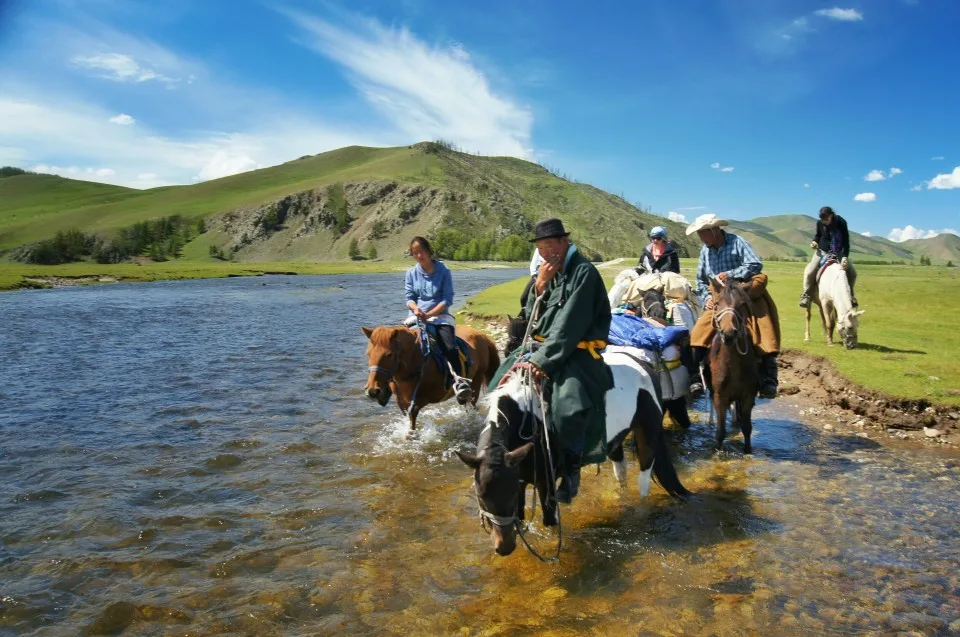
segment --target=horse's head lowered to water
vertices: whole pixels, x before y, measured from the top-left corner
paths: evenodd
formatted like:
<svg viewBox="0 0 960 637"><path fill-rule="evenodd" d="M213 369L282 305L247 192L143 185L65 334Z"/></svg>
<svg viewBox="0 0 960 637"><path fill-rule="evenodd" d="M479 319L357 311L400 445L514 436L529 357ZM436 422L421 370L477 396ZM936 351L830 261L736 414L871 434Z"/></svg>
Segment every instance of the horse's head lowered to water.
<svg viewBox="0 0 960 637"><path fill-rule="evenodd" d="M474 471L474 485L481 516L485 524L489 522L493 547L497 554L504 556L511 554L516 549L516 525L523 515L523 496L525 485L534 481L533 455L534 443L523 438L532 438L536 427L542 427L542 417L538 400L529 387L517 375L512 377L500 388L485 399L490 409L478 441L476 454L456 451L459 458ZM555 524L552 504L541 501L544 507L544 524Z"/></svg>

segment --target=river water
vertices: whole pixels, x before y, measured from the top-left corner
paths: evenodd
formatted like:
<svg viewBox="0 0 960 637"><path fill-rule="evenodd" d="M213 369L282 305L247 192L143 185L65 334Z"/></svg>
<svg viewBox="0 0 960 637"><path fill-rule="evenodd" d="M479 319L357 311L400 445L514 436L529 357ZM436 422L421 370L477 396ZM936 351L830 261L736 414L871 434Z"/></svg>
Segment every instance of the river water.
<svg viewBox="0 0 960 637"><path fill-rule="evenodd" d="M495 557L477 519L471 473L452 453L453 448L471 448L483 423L476 414L451 404L426 409L415 441L404 438L406 422L393 403L384 409L364 398L365 340L358 326L395 322L402 314L402 273L377 275L272 277L130 284L6 293L0 302L0 635L424 634L689 635L952 634L960 630L960 584L957 494L960 460L956 453L840 435L803 423L799 406L787 400L765 401L755 412L754 457L743 457L738 438L717 456L705 423L671 434L680 477L696 497L675 503L655 485L645 501L638 495L633 462L628 489L619 489L609 466L585 470L581 497L563 510L564 550L559 564L541 564L520 548L510 558ZM458 299L522 274L521 270L457 271ZM554 548L555 535L535 530L535 541L544 552Z"/></svg>

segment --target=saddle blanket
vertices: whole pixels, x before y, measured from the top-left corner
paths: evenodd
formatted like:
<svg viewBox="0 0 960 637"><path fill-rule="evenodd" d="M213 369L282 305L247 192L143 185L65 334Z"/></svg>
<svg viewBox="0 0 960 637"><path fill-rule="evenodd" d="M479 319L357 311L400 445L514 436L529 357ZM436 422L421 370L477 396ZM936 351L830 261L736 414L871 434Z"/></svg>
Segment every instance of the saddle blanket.
<svg viewBox="0 0 960 637"><path fill-rule="evenodd" d="M831 256L822 262L817 272L816 279L818 284L823 275L826 269L831 265L839 262L835 257Z"/></svg>
<svg viewBox="0 0 960 637"><path fill-rule="evenodd" d="M614 354L624 354L645 363L652 370L656 371L663 400L672 400L686 396L689 391L690 381L690 374L686 367L682 365L680 347L676 345L669 346L660 352L649 348L642 348L627 346L608 345L604 352Z"/></svg>
<svg viewBox="0 0 960 637"><path fill-rule="evenodd" d="M685 339L689 337L689 329L684 326L676 326L654 327L642 318L630 314L620 313L613 313L611 319L611 324L608 339L609 344L651 349L662 352L666 347L683 343Z"/></svg>

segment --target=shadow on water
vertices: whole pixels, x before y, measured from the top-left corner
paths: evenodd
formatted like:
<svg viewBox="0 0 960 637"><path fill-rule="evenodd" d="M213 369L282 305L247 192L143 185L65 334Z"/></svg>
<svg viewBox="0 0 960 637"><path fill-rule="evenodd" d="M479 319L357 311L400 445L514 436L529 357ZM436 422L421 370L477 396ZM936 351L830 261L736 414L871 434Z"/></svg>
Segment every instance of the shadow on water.
<svg viewBox="0 0 960 637"><path fill-rule="evenodd" d="M891 353L914 354L926 355L927 351L917 350L908 350L892 348L882 345L859 342L856 349L862 349L880 352L881 353Z"/></svg>
<svg viewBox="0 0 960 637"><path fill-rule="evenodd" d="M664 497L651 496L645 504L626 503L591 514L590 518L566 530L571 539L567 544L562 558L567 565L576 565L569 572L570 594L590 595L598 591L624 591L632 585L634 573L625 565L636 562L645 563L648 568L660 568L656 557L668 554L697 555L703 548L738 542L762 535L779 533L781 523L755 512L748 491L730 485L722 475L713 475L710 488L700 487L686 502L674 502Z"/></svg>

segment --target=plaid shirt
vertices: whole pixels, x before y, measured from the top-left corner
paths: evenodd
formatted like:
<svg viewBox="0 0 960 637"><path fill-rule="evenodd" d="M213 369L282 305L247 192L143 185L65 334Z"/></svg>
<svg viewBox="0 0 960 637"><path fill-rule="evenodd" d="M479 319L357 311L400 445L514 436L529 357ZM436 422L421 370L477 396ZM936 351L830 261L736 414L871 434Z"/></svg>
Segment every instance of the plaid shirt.
<svg viewBox="0 0 960 637"><path fill-rule="evenodd" d="M725 271L729 278L740 280L748 280L762 271L762 262L753 250L749 243L737 235L725 231L725 243L718 248L712 248L705 245L701 249L696 277L696 292L702 303L705 303L710 293L709 289L710 279Z"/></svg>

